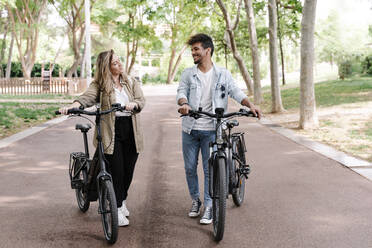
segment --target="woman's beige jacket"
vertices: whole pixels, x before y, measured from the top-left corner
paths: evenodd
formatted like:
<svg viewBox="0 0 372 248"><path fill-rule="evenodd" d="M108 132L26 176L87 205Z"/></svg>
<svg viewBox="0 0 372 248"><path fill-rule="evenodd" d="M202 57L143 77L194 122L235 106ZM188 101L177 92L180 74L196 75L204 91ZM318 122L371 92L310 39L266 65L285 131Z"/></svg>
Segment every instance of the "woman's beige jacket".
<svg viewBox="0 0 372 248"><path fill-rule="evenodd" d="M144 96L140 84L136 79L123 75L122 74L123 81L121 81L123 88L128 96L130 102L134 102L138 104L138 107L132 116L132 121L136 148L138 153L142 151L144 147L143 140L143 136L141 128L139 111L140 113L145 104ZM109 93L104 90L101 90L97 82L93 81L88 88L77 100L84 108L92 106L100 101L102 111L103 110L110 109L112 104L116 103L116 99L114 90ZM104 147L104 152L107 154L113 154L114 148L115 126L115 114L113 111L112 113L102 116L101 123L101 127L102 139ZM96 138L97 134L97 130L95 130L93 143L96 148L97 142Z"/></svg>

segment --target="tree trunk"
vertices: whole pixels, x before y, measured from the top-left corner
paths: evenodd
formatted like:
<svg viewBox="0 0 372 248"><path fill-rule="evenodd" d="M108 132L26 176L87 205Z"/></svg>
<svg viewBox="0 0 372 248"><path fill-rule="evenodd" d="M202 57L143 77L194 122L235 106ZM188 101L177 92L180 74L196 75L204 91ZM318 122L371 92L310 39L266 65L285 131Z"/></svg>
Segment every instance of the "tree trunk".
<svg viewBox="0 0 372 248"><path fill-rule="evenodd" d="M10 17L8 17L8 21L6 25L5 26L4 30L2 43L1 45L0 60L0 64L3 63L5 51L6 44L6 40L8 32L9 25L10 21Z"/></svg>
<svg viewBox="0 0 372 248"><path fill-rule="evenodd" d="M171 54L168 67L168 71L167 80L166 84L170 84L172 80L171 78L172 76L172 72L173 64L176 54L176 49L174 48L172 48L171 53ZM173 39L172 42L173 44ZM172 46L172 44L170 45Z"/></svg>
<svg viewBox="0 0 372 248"><path fill-rule="evenodd" d="M11 64L12 56L14 41L14 36L12 32L11 37L11 42L10 44L8 58L7 65L5 78L8 79L10 78L11 72Z"/></svg>
<svg viewBox="0 0 372 248"><path fill-rule="evenodd" d="M187 45L184 45L180 52L178 56L175 64L171 73L170 83L172 83L173 82L179 66L182 59L183 54L185 51L187 47Z"/></svg>
<svg viewBox="0 0 372 248"><path fill-rule="evenodd" d="M133 44L131 55L131 60L128 70L128 75L130 74L132 70L135 63L138 47L138 43L139 41L134 39Z"/></svg>
<svg viewBox="0 0 372 248"><path fill-rule="evenodd" d="M284 59L284 55L282 41L282 37L280 25L280 15L279 8L279 4L278 2L276 3L277 15L278 29L279 45L281 58L281 62L282 78L282 85L284 85L286 84L285 79L285 72Z"/></svg>
<svg viewBox="0 0 372 248"><path fill-rule="evenodd" d="M81 66L80 75L80 76L82 79L85 78L85 72L86 58L86 54L87 50L86 47L87 49L86 45L84 45L84 49L83 54L81 61L80 68Z"/></svg>
<svg viewBox="0 0 372 248"><path fill-rule="evenodd" d="M263 101L262 92L261 94L260 72L259 60L258 45L256 32L254 14L252 4L252 0L244 0L245 4L246 14L247 12L247 18L250 36L250 41L251 47L250 45L252 56L253 73L254 89L254 102L255 104L259 104Z"/></svg>
<svg viewBox="0 0 372 248"><path fill-rule="evenodd" d="M269 14L269 36L270 58L270 70L271 84L272 106L272 113L276 113L284 111L281 98L280 89L278 81L278 77L277 46L277 28L276 7L275 0L269 0L268 6Z"/></svg>
<svg viewBox="0 0 372 248"><path fill-rule="evenodd" d="M305 0L304 4L302 21L301 24L301 64L300 87L300 116L299 127L302 129L314 128L318 126L318 119L316 113L316 108L314 86L313 74L314 58L314 36L315 20L316 8L317 0Z"/></svg>
<svg viewBox="0 0 372 248"><path fill-rule="evenodd" d="M253 94L253 85L252 80L249 74L242 58L240 55L239 51L237 49L234 36L233 29L231 23L229 14L222 0L218 0L216 1L220 8L223 14L224 19L226 24L226 30L227 32L230 45L231 45L230 48L237 63L243 78L246 84L248 90L248 94L251 95Z"/></svg>

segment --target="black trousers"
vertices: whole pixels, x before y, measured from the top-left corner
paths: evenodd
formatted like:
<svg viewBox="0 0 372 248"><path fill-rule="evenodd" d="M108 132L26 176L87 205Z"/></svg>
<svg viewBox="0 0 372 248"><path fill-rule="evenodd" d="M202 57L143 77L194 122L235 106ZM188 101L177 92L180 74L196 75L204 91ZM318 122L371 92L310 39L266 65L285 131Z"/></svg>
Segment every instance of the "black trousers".
<svg viewBox="0 0 372 248"><path fill-rule="evenodd" d="M116 117L115 122L115 138L114 151L112 155L104 154L109 163L108 169L112 176L114 189L117 203L117 207L122 207L122 201L127 199L128 194L128 190L132 181L135 166L138 156L135 143L133 130L132 121L131 117Z"/></svg>

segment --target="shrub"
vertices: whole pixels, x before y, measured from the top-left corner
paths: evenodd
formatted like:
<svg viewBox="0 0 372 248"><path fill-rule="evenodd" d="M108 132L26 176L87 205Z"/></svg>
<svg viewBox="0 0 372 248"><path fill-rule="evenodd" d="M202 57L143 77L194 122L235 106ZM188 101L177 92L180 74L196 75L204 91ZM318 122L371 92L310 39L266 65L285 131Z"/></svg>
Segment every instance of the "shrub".
<svg viewBox="0 0 372 248"><path fill-rule="evenodd" d="M348 61L344 61L340 63L339 62L338 69L338 74L340 79L343 79L347 77L351 76L352 72L352 65L351 61L347 60Z"/></svg>
<svg viewBox="0 0 372 248"><path fill-rule="evenodd" d="M365 73L369 75L372 75L372 55L368 55L370 56L366 56L366 57L362 62L363 73Z"/></svg>

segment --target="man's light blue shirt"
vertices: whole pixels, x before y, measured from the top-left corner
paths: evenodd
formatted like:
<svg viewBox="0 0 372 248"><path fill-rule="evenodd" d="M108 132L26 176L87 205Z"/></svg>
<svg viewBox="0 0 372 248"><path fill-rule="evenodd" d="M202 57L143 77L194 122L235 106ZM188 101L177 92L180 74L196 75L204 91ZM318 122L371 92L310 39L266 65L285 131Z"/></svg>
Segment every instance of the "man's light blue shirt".
<svg viewBox="0 0 372 248"><path fill-rule="evenodd" d="M231 74L228 70L224 68L218 67L213 64L213 73L214 71L213 79L211 87L212 105L213 113L216 108L223 108L227 111L228 100L228 96L232 97L236 101L240 104L243 99L247 97L245 93L237 86ZM200 104L202 89L201 81L197 74L197 65L186 69L182 73L177 92L177 97L176 99L178 104L179 99L183 98L187 99L190 107L194 110L198 110ZM189 134L193 128L195 123L195 119L191 117L182 117L182 130Z"/></svg>

